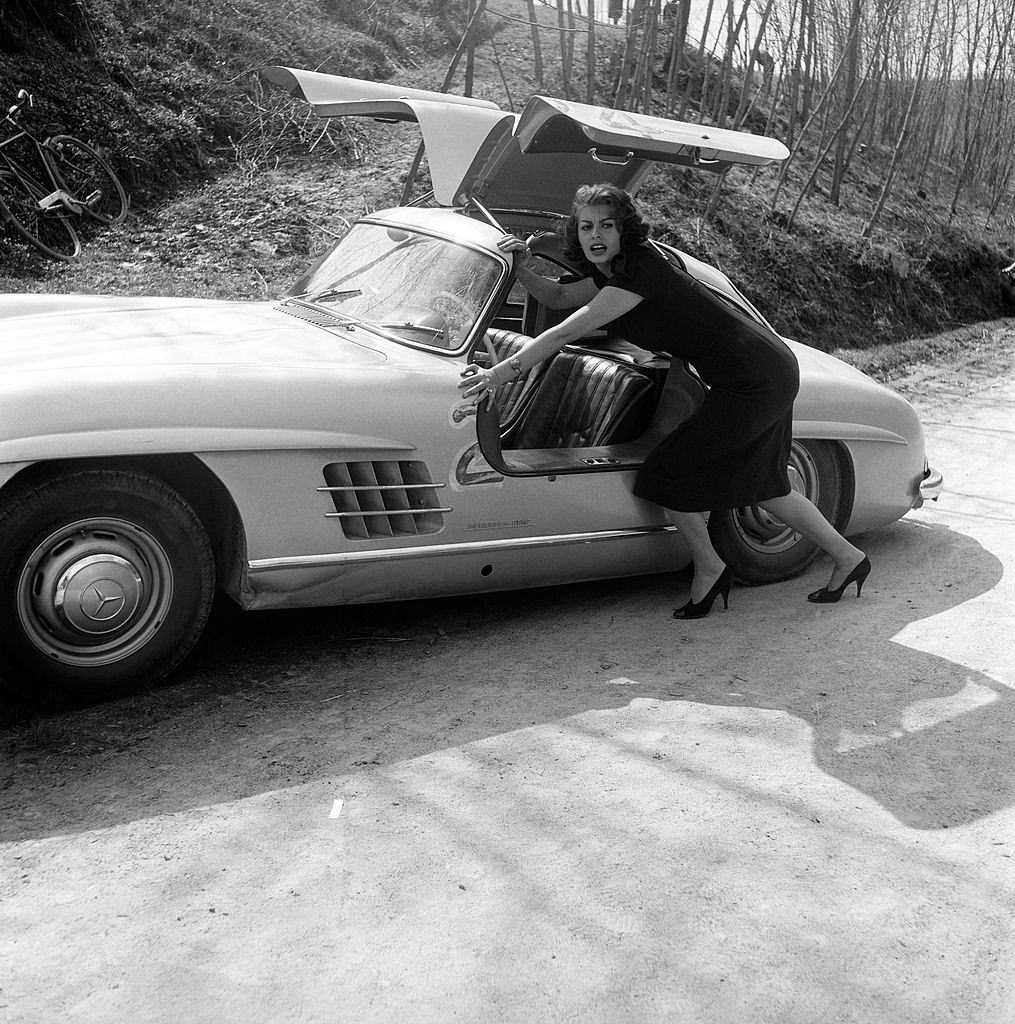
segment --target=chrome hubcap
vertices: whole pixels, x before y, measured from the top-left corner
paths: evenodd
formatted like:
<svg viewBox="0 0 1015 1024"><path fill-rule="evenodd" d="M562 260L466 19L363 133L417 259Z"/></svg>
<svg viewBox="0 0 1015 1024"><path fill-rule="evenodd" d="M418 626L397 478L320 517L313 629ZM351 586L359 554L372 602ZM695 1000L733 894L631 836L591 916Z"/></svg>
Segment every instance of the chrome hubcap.
<svg viewBox="0 0 1015 1024"><path fill-rule="evenodd" d="M54 589L55 599L52 608L40 606L40 614L56 611L54 626L65 623L73 630L96 636L112 633L128 622L144 598L144 583L139 573L127 560L117 555L109 553L82 558L67 567L56 582Z"/></svg>
<svg viewBox="0 0 1015 1024"><path fill-rule="evenodd" d="M735 510L734 517L737 529L745 543L754 550L768 554L784 551L799 542L801 536L787 527L783 522L760 506L755 505ZM791 449L788 471L791 489L807 497L817 505L820 496L819 474L816 463L808 451L794 442Z"/></svg>
<svg viewBox="0 0 1015 1024"><path fill-rule="evenodd" d="M67 664L96 667L120 661L146 644L161 626L172 600L173 570L164 548L151 534L135 524L114 518L91 518L66 525L50 534L34 549L19 578L17 604L19 623L33 644L51 658Z"/></svg>

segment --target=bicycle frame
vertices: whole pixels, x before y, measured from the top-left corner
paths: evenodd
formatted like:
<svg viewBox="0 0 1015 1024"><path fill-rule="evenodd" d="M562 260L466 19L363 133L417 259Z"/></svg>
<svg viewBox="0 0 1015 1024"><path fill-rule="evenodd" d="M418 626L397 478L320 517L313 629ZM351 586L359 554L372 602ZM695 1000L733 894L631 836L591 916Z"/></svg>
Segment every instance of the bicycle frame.
<svg viewBox="0 0 1015 1024"><path fill-rule="evenodd" d="M9 113L6 119L19 130L16 134L0 142L0 175L20 179L35 197L41 211L49 211L56 207L61 207L72 214L81 215L83 206L57 185L44 144L28 131L20 127ZM42 182L27 167L8 151L9 147L24 139L28 140L34 148L38 161L44 169L48 179L48 184Z"/></svg>
<svg viewBox="0 0 1015 1024"><path fill-rule="evenodd" d="M0 139L0 218L17 234L45 255L62 260L72 259L81 252L80 237L71 222L71 215L106 224L118 223L126 214L128 197L114 171L94 147L73 136L60 134L41 140L18 122L23 107L33 105L33 96L23 89L18 92L17 102L8 109L5 119L15 131L9 137Z"/></svg>

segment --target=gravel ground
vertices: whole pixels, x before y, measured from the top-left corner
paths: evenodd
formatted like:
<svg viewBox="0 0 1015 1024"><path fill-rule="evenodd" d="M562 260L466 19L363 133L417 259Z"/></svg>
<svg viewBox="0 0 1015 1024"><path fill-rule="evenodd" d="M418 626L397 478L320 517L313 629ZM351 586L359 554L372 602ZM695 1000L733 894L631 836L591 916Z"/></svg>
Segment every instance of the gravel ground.
<svg viewBox="0 0 1015 1024"><path fill-rule="evenodd" d="M244 615L222 606L196 655L168 687L93 708L39 719L12 712L0 735L0 958L0 1020L14 1022L265 1021L497 1020L842 1022L995 1024L1015 1016L1011 917L1015 828L1013 658L1012 401L1015 396L1015 325L982 324L944 342L924 341L937 362L899 364L890 372L924 416L932 458L947 480L942 501L861 538L876 568L860 599L818 609L802 599L828 572L822 564L787 584L733 591L730 612L676 626L668 609L687 594L684 574L411 605Z"/></svg>

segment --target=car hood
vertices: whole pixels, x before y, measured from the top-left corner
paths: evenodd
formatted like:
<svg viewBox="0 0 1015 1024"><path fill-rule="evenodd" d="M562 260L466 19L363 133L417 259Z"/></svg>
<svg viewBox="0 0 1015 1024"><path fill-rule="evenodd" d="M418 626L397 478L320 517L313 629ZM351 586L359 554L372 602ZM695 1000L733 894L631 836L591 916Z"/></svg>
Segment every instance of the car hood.
<svg viewBox="0 0 1015 1024"><path fill-rule="evenodd" d="M130 368L160 370L199 365L258 367L317 364L365 367L388 361L397 346L363 330L347 330L342 327L322 330L287 314L279 303L233 302L188 299L26 295L6 297L0 305L0 364L4 377L23 372L62 374Z"/></svg>
<svg viewBox="0 0 1015 1024"><path fill-rule="evenodd" d="M290 309L313 316L312 308L265 303L60 296L11 296L0 303L0 464L49 458L177 451L322 447L412 448L390 430L405 431L433 393L445 390L453 397L451 361L357 329L316 326L288 314ZM395 421L376 397L386 393L399 396L404 417Z"/></svg>

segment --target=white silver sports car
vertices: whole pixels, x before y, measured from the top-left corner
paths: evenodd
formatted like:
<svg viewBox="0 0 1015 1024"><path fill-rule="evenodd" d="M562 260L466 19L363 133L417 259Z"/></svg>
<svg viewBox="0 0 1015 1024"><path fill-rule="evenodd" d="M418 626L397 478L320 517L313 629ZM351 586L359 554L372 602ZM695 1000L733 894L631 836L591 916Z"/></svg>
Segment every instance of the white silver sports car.
<svg viewBox="0 0 1015 1024"><path fill-rule="evenodd" d="M607 334L587 339L501 389L490 410L463 406L456 384L467 362L504 358L561 313L543 308L514 284L512 261L496 247L502 232L550 232L580 183L606 180L634 191L656 161L715 171L782 160L787 150L773 139L537 97L517 117L487 102L273 67L264 73L327 117L348 114L420 122L434 188L431 201L365 215L283 298L257 303L95 296L14 295L0 300L0 679L40 703L71 703L120 693L165 675L188 653L202 631L216 586L249 610L423 598L680 569L688 554L665 509L632 496L633 475L650 446L700 403L704 389L691 368ZM939 491L941 478L928 468L920 423L908 402L840 361L791 342L802 369L790 478L849 535L892 522ZM744 583L783 580L805 569L814 547L754 507L712 514L714 541ZM764 318L721 272L665 245L660 250L750 317ZM541 249L545 274L571 274L548 233Z"/></svg>

